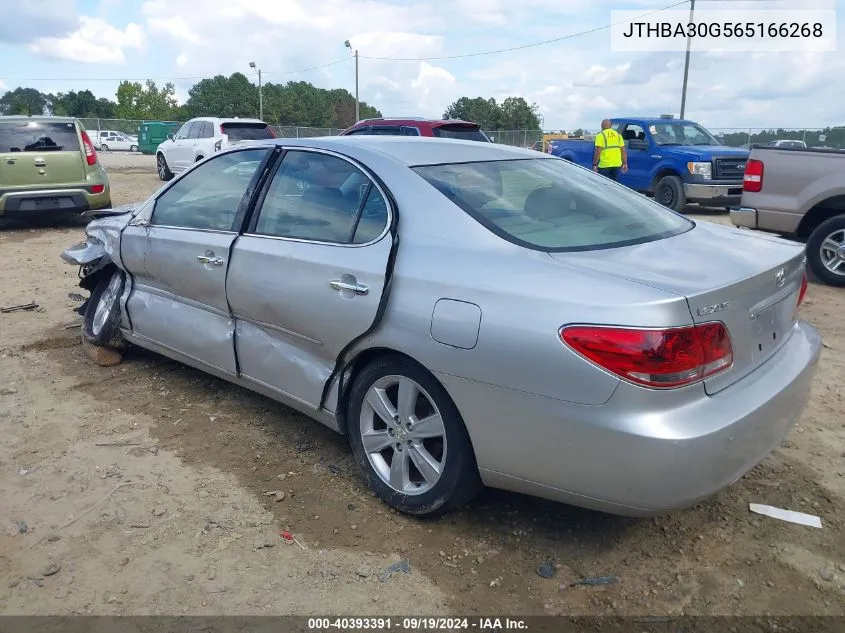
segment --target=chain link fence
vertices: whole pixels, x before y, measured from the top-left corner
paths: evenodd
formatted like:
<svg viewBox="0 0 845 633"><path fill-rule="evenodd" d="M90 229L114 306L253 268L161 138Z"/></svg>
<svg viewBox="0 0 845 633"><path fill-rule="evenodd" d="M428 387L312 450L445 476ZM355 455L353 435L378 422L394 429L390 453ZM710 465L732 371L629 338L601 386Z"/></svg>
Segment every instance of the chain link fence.
<svg viewBox="0 0 845 633"><path fill-rule="evenodd" d="M733 147L746 148L754 144L766 144L775 141L801 141L808 147L845 148L845 127L830 128L709 128L710 132L724 145ZM531 147L542 139L544 133L560 133L560 129L553 132L539 130L485 130L486 134L496 143L522 147ZM137 135L141 120L84 118L80 120L85 129L91 131L116 131L126 134ZM270 126L278 138L307 138L338 135L342 128L294 126ZM585 136L591 139L594 132L584 131Z"/></svg>

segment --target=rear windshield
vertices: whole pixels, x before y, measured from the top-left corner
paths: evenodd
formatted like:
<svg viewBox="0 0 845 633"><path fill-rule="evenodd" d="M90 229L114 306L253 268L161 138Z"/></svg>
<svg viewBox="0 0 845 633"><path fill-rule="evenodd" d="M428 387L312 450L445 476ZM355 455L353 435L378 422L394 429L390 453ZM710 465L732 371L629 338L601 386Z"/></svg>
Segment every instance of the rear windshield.
<svg viewBox="0 0 845 633"><path fill-rule="evenodd" d="M581 251L623 246L656 240L686 232L694 226L692 222L637 193L604 177L559 159L539 158L425 166L415 167L415 171L450 200L494 233L513 243L537 250L550 251Z"/></svg>
<svg viewBox="0 0 845 633"><path fill-rule="evenodd" d="M481 131L479 126L475 125L462 125L448 124L434 127L433 132L436 137L489 142L489 138Z"/></svg>
<svg viewBox="0 0 845 633"><path fill-rule="evenodd" d="M223 132L228 135L230 141L260 140L272 138L274 137L269 127L263 123L226 123L222 124Z"/></svg>
<svg viewBox="0 0 845 633"><path fill-rule="evenodd" d="M75 123L69 122L64 123L37 121L19 120L0 122L0 152L38 152L61 151L79 151L80 147Z"/></svg>

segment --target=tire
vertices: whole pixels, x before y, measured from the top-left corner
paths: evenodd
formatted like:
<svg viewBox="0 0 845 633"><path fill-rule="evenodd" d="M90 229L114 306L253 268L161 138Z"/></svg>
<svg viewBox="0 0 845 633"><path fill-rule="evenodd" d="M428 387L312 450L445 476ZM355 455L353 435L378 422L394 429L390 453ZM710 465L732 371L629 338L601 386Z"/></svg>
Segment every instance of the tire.
<svg viewBox="0 0 845 633"><path fill-rule="evenodd" d="M364 368L355 379L350 392L347 411L347 429L352 451L366 482L386 504L405 514L421 517L431 517L441 515L467 503L478 493L482 486L470 439L459 412L444 388L426 371L415 363L398 356L378 359ZM406 409L416 413L409 418L399 419L399 383L404 395L416 390L415 405ZM423 468L430 476L426 479L416 464L436 465L434 469ZM370 402L386 402L387 406L379 407L384 413L380 416ZM391 484L391 474L402 475ZM365 449L364 434L370 438ZM436 413L443 424L436 424ZM383 399L379 399L377 389L381 390ZM422 430L426 420L433 421Z"/></svg>
<svg viewBox="0 0 845 633"><path fill-rule="evenodd" d="M655 201L665 206L678 212L682 211L685 207L687 203L681 178L675 175L667 175L660 179L655 186L654 195Z"/></svg>
<svg viewBox="0 0 845 633"><path fill-rule="evenodd" d="M829 285L839 287L845 287L845 214L827 219L812 231L807 241L806 250L807 260L812 271L819 280ZM834 249L838 250L838 255L834 254Z"/></svg>
<svg viewBox="0 0 845 633"><path fill-rule="evenodd" d="M137 152L138 150L138 146L136 145L131 145L129 151L132 152Z"/></svg>
<svg viewBox="0 0 845 633"><path fill-rule="evenodd" d="M109 149L107 145L105 144L101 144L101 148L100 146L101 151L109 151Z"/></svg>
<svg viewBox="0 0 845 633"><path fill-rule="evenodd" d="M173 178L173 174L169 167L163 154L158 152L156 160L157 164L157 172L160 180L164 181L168 181Z"/></svg>
<svg viewBox="0 0 845 633"><path fill-rule="evenodd" d="M120 298L123 293L125 281L124 273L115 267L110 273L103 275L92 292L86 306L82 327L83 336L90 343L97 346L121 350L127 346L120 331L121 312L120 307Z"/></svg>

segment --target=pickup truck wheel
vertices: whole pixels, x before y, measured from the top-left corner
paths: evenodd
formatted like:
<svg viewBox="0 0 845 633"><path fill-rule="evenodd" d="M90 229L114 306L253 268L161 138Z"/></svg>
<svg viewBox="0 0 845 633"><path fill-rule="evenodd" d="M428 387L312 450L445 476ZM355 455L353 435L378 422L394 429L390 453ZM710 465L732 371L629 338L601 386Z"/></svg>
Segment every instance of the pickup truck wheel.
<svg viewBox="0 0 845 633"><path fill-rule="evenodd" d="M671 174L660 179L657 183L654 196L656 201L669 208L679 212L683 210L686 205L686 198L682 180L677 176Z"/></svg>
<svg viewBox="0 0 845 633"><path fill-rule="evenodd" d="M841 215L829 219L820 224L810 235L806 249L808 262L815 276L826 284L841 287L845 286L845 215Z"/></svg>

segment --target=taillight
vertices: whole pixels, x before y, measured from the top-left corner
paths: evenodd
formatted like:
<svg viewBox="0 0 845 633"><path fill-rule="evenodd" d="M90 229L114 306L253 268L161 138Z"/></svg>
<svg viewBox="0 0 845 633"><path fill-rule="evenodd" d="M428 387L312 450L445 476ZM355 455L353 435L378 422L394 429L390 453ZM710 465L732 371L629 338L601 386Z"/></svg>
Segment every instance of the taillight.
<svg viewBox="0 0 845 633"><path fill-rule="evenodd" d="M220 133L221 135L225 135L226 133L224 129L224 127L221 123L219 130L220 128Z"/></svg>
<svg viewBox="0 0 845 633"><path fill-rule="evenodd" d="M86 157L87 165L92 166L97 163L97 156L96 151L86 131L83 130L81 133L82 138Z"/></svg>
<svg viewBox="0 0 845 633"><path fill-rule="evenodd" d="M800 307L805 297L806 292L808 287L808 280L807 275L805 270L803 274L802 280L799 293L797 304Z"/></svg>
<svg viewBox="0 0 845 633"><path fill-rule="evenodd" d="M105 189L105 185L101 184L96 184L98 185L94 185L90 186L90 191L94 194L98 194L103 193Z"/></svg>
<svg viewBox="0 0 845 633"><path fill-rule="evenodd" d="M269 126L267 126L267 130L268 130L271 136L271 138L276 138L276 136L274 130Z"/></svg>
<svg viewBox="0 0 845 633"><path fill-rule="evenodd" d="M749 159L746 164L743 181L743 190L750 192L759 192L762 190L764 169L764 165L762 161L755 159Z"/></svg>
<svg viewBox="0 0 845 633"><path fill-rule="evenodd" d="M644 386L656 388L675 388L695 383L729 368L733 363L732 345L726 328L722 322L712 322L694 326L663 329L646 329L593 326L568 326L561 329L560 337L563 342L587 359L619 377Z"/></svg>

